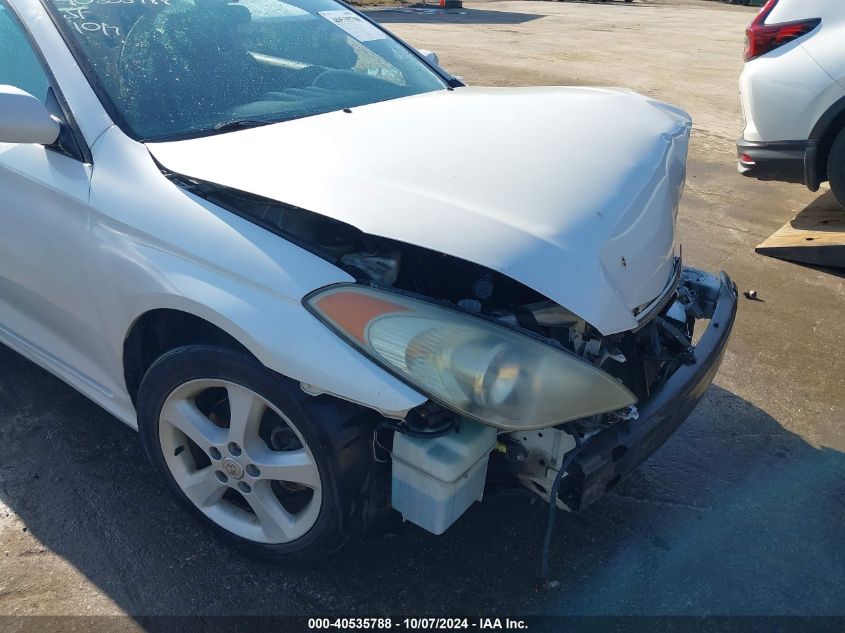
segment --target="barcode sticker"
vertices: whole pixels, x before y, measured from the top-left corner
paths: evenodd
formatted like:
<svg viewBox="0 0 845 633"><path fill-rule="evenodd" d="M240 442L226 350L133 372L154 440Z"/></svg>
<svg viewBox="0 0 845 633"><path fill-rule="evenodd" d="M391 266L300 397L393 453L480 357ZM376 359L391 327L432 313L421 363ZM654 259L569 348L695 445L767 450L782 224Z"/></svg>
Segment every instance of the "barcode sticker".
<svg viewBox="0 0 845 633"><path fill-rule="evenodd" d="M385 39L387 35L372 24L351 11L345 10L319 11L320 15L334 24L359 41L364 42Z"/></svg>

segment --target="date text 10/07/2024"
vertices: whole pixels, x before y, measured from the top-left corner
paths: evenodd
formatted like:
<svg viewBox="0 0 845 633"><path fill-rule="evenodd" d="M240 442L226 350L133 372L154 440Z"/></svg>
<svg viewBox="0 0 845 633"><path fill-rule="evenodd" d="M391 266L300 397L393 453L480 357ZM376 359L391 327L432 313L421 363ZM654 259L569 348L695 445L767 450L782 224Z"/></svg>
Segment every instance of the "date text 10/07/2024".
<svg viewBox="0 0 845 633"><path fill-rule="evenodd" d="M528 625L524 620L511 618L443 618L412 617L399 619L387 618L309 618L307 627L311 630L389 630L393 629L412 630L517 630L528 631Z"/></svg>

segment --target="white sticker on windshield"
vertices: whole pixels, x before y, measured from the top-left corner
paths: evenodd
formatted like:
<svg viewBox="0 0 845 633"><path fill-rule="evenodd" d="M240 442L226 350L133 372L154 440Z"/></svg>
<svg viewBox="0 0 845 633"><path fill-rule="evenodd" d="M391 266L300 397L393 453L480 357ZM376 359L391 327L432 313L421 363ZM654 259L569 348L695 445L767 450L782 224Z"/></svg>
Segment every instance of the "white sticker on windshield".
<svg viewBox="0 0 845 633"><path fill-rule="evenodd" d="M351 11L344 10L319 11L320 15L334 24L359 41L364 42L385 39L386 34L367 21Z"/></svg>

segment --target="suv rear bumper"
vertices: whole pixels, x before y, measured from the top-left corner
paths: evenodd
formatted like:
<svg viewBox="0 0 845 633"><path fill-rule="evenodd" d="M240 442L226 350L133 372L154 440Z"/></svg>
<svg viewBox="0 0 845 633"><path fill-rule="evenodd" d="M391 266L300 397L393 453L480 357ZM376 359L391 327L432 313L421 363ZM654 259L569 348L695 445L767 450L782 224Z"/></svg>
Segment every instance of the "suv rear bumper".
<svg viewBox="0 0 845 633"><path fill-rule="evenodd" d="M738 169L742 175L766 181L779 181L806 185L811 191L817 191L820 184L816 171L817 140L762 142L739 139L737 143Z"/></svg>
<svg viewBox="0 0 845 633"><path fill-rule="evenodd" d="M683 365L640 407L638 419L615 425L590 438L576 457L562 483L559 497L570 509L576 511L585 509L611 488L625 475L654 453L679 427L692 411L711 384L720 366L734 324L738 300L736 286L725 273L721 273L719 280L708 274L686 268L689 273L700 275L702 283L695 290L711 304L715 303L709 325L694 350L695 363Z"/></svg>

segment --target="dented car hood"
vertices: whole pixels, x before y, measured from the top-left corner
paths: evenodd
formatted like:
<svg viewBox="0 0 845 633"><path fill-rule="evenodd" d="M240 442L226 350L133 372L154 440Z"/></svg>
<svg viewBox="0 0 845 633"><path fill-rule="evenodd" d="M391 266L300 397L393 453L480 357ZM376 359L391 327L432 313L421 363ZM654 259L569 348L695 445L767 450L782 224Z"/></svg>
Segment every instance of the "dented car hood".
<svg viewBox="0 0 845 633"><path fill-rule="evenodd" d="M328 216L371 234L422 246L486 266L529 286L583 318L605 335L636 327L635 310L658 297L671 278L674 265L674 230L678 203L684 184L690 120L683 111L625 90L583 88L462 88L429 93L252 129L189 140L148 144L148 149L165 168L179 174L263 196Z"/></svg>

